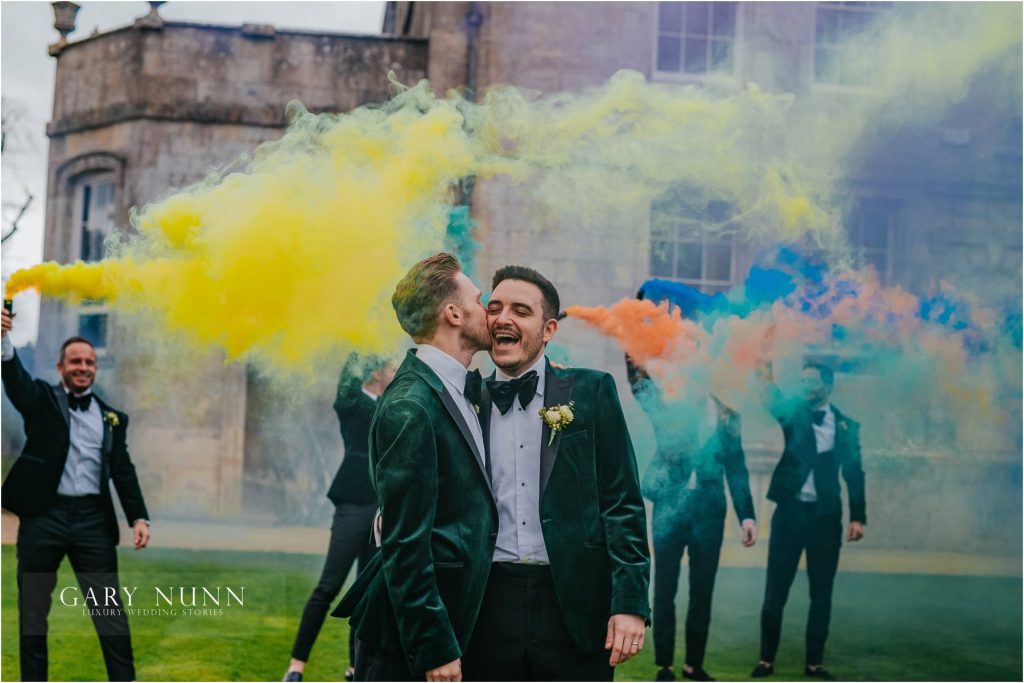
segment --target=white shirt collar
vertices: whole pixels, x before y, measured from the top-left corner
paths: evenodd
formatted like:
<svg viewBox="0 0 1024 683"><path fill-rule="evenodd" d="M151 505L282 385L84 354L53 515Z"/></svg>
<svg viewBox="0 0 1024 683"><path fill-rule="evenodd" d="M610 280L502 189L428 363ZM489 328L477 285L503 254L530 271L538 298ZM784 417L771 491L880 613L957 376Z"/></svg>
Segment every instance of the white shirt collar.
<svg viewBox="0 0 1024 683"><path fill-rule="evenodd" d="M64 390L66 394L70 396L82 397L92 394L91 387L81 394L77 394L73 392L65 385L61 381L61 385Z"/></svg>
<svg viewBox="0 0 1024 683"><path fill-rule="evenodd" d="M464 391L466 377L468 370L456 359L436 347L429 344L418 344L416 356L435 372L441 379L445 380L451 385L462 395Z"/></svg>
<svg viewBox="0 0 1024 683"><path fill-rule="evenodd" d="M537 361L529 368L519 375L520 377L532 370L537 372L538 376L538 380L536 394L543 396L545 384L546 366L546 354L541 354ZM509 375L497 367L495 377L497 381L508 381L516 378Z"/></svg>
<svg viewBox="0 0 1024 683"><path fill-rule="evenodd" d="M364 386L361 389L364 394L372 400L377 402L378 396L366 390Z"/></svg>

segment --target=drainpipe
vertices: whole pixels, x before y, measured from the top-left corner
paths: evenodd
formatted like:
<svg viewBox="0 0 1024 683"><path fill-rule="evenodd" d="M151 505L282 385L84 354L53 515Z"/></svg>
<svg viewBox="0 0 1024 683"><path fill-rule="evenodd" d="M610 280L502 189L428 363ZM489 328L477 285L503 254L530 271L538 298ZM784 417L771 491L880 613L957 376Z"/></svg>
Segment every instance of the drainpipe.
<svg viewBox="0 0 1024 683"><path fill-rule="evenodd" d="M465 88L465 97L468 102L476 102L478 48L477 44L479 29L483 22L483 14L479 7L479 3L471 0L465 18L467 40ZM472 196L475 184L475 177L469 176L462 180L461 187L462 203L472 210Z"/></svg>

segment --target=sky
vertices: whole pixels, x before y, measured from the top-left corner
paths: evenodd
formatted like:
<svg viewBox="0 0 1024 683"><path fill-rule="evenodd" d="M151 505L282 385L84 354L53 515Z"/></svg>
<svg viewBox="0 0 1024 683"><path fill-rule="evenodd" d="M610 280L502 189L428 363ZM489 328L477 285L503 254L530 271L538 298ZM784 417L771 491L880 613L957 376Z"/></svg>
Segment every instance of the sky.
<svg viewBox="0 0 1024 683"><path fill-rule="evenodd" d="M3 116L12 121L2 157L2 226L5 234L29 193L33 198L14 235L2 245L2 273L4 281L16 270L42 261L47 147L45 131L52 109L55 60L48 55L47 47L60 37L54 27L51 3L40 0L4 0L0 5L0 91L3 97ZM273 24L277 27L349 33L380 33L385 2L310 2L250 1L228 2L173 0L160 7L160 15L167 20L238 25L245 23ZM149 3L134 0L93 2L79 0L80 9L76 19L76 30L69 35L69 42L81 39L98 30L102 32L128 25L149 11ZM12 338L17 345L34 341L37 332L38 298L32 291L18 296L16 308L19 317Z"/></svg>

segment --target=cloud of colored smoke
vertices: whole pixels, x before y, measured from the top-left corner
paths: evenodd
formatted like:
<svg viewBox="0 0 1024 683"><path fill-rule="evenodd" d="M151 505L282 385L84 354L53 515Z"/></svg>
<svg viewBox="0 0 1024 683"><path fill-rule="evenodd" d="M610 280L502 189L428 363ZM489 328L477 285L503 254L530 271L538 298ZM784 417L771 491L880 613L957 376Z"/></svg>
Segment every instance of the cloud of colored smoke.
<svg viewBox="0 0 1024 683"><path fill-rule="evenodd" d="M444 247L455 186L462 177L477 176L486 194L488 180L519 183L525 192L524 215L533 216L549 211L568 217L563 234L580 236L607 219L609 212L649 211L651 201L674 188L688 187L699 202L724 201L731 207L728 225L706 222L707 230L730 230L751 243L808 241L837 256L843 253L841 174L866 131L898 126L903 119L939 110L962 93L972 74L1010 53L1019 41L1019 6L987 6L983 9L933 6L894 13L895 19L862 40L871 46L853 51L866 69L889 64L872 96L848 102L764 92L753 85L725 95L708 89L648 82L638 72L620 72L604 85L579 93L541 96L508 86L492 88L477 104L452 94L440 99L423 83L403 91L383 107L364 107L342 115L311 114L293 105L293 122L282 139L262 146L251 157L184 190L174 191L134 213L132 228L100 264L61 266L46 264L12 276L7 295L33 286L52 298L106 298L118 313L142 313L157 335L168 330L199 347L223 349L229 360L250 360L271 371L309 373L321 359L349 350L386 354L403 342L388 301L394 286L410 263ZM637 239L645 224L620 229ZM910 50L905 35L919 36Z"/></svg>

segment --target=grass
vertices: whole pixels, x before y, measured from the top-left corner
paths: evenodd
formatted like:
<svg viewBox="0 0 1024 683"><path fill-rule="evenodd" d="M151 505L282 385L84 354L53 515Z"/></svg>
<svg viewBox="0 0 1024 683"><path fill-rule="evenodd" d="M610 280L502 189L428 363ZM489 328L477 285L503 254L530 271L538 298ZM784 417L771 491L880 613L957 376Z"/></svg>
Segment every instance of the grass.
<svg viewBox="0 0 1024 683"><path fill-rule="evenodd" d="M843 573L837 578L831 631L826 658L828 668L845 680L1020 680L1022 672L1021 579L1003 578ZM225 607L222 616L137 616L130 618L139 680L280 680L286 666L301 611L321 568L321 556L268 553L150 549L139 552L121 551L122 586L139 585L132 607L154 607L154 587L193 585L244 587L244 606ZM706 669L721 680L746 680L757 656L759 611L764 577L763 570L721 568L718 578ZM80 681L107 680L94 628L79 608L61 606L56 597L50 620L50 679ZM2 652L0 671L4 680L18 680L17 614L14 547L2 546ZM807 586L802 572L792 590L777 667L778 679L801 679ZM341 680L346 663L347 623L329 616L307 667L306 681ZM648 645L638 658L620 667L616 680L654 680L653 645L648 635ZM59 577L58 588L77 585L66 561ZM686 593L685 571L678 600L680 622L685 617ZM679 626L677 663L683 662L682 625Z"/></svg>

